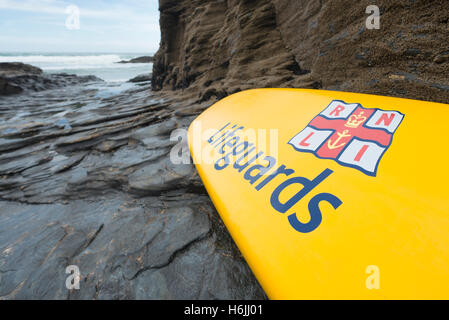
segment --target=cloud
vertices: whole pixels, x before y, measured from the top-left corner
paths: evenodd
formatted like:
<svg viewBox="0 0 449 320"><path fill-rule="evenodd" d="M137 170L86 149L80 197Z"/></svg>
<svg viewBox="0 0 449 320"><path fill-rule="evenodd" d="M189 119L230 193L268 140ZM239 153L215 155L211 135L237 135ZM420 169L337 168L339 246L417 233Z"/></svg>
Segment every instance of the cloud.
<svg viewBox="0 0 449 320"><path fill-rule="evenodd" d="M10 37L0 37L0 51L13 51L30 50L35 51L62 50L88 50L126 50L140 52L157 49L160 41L158 1L154 0L139 1L135 0L98 0L94 1L82 0L65 1L61 0L0 0L1 19L0 24L3 30L3 34ZM80 10L81 29L77 30L67 30L65 23L67 16L66 8L70 5L77 5Z"/></svg>
<svg viewBox="0 0 449 320"><path fill-rule="evenodd" d="M159 18L157 12L153 12L152 7L148 6L136 6L134 1L129 5L125 5L118 3L107 3L99 1L91 2L90 5L94 4L98 7L101 6L105 9L99 9L89 8L86 4L80 5L73 2L69 2L57 0L22 0L18 1L14 0L0 0L0 9L14 10L19 11L25 11L37 13L67 15L66 8L70 5L75 5L80 7L80 16L101 19L110 19L122 21L150 21L157 22Z"/></svg>
<svg viewBox="0 0 449 320"><path fill-rule="evenodd" d="M50 37L27 37L19 39L12 36L0 36L0 42L6 42L13 50L11 51L27 51L31 52L38 51L47 52L51 51L60 52L148 52L155 53L159 47L155 43L134 41L130 40L113 40L107 39L102 41L98 41L93 42L86 39L72 40L74 39L64 39L60 40L56 43L54 38ZM42 49L43 46L46 49ZM65 49L61 49L62 46Z"/></svg>
<svg viewBox="0 0 449 320"><path fill-rule="evenodd" d="M65 7L61 7L56 4L60 1L42 0L26 0L18 1L4 0L0 0L0 8L3 9L26 11L53 14L65 14Z"/></svg>

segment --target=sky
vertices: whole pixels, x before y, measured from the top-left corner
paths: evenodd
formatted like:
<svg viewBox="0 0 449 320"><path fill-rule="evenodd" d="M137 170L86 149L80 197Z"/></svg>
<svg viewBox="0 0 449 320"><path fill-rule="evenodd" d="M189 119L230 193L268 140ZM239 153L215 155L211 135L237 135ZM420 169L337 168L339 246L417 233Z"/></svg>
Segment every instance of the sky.
<svg viewBox="0 0 449 320"><path fill-rule="evenodd" d="M70 0L66 1L58 0L0 0L0 52L61 52L110 53L155 53L159 46L160 36L159 21L158 0Z"/></svg>

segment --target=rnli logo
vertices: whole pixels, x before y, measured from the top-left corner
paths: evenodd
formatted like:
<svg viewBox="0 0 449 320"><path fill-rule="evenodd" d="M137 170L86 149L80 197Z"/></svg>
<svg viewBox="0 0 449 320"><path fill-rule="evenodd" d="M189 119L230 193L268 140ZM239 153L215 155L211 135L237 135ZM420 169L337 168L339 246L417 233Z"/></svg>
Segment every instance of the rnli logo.
<svg viewBox="0 0 449 320"><path fill-rule="evenodd" d="M289 142L297 151L313 153L318 158L335 160L341 165L357 169L371 176L376 176L379 162L391 144L393 136L405 116L401 113L396 111L387 111L375 108L369 109L358 103L349 104L338 100L334 100L308 124L306 128L293 137Z"/></svg>

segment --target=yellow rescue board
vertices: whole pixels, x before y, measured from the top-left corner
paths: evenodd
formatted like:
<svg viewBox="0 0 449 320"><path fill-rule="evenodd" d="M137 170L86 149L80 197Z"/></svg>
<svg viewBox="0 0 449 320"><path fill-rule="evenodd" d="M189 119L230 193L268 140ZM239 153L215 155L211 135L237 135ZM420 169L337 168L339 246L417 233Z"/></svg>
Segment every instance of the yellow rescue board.
<svg viewBox="0 0 449 320"><path fill-rule="evenodd" d="M193 160L212 200L230 233L270 299L449 299L449 105L412 100L370 95L317 90L293 89L257 89L234 94L216 103L197 118L189 127L189 144Z"/></svg>

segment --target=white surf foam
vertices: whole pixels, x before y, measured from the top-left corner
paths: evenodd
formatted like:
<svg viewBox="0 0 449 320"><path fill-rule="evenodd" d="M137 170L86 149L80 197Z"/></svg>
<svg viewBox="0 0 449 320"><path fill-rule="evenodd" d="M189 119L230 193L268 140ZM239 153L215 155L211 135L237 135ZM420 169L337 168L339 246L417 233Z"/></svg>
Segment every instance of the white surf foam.
<svg viewBox="0 0 449 320"><path fill-rule="evenodd" d="M152 64L133 63L127 64L116 63L122 60L128 60L145 54L135 55L137 54L19 54L0 54L0 62L20 62L30 64L39 67L45 72L54 73L62 72L73 73L80 75L85 75L92 74L108 81L125 81L139 74L151 72Z"/></svg>

